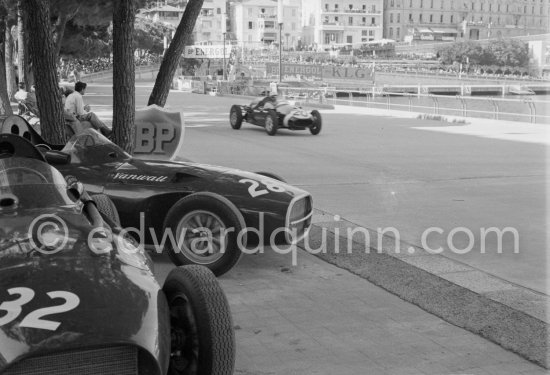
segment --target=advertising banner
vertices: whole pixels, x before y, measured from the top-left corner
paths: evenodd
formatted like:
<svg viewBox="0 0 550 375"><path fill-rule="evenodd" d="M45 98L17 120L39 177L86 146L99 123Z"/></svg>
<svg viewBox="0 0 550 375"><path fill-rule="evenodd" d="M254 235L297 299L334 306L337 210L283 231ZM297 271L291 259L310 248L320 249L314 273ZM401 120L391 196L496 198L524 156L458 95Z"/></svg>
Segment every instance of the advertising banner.
<svg viewBox="0 0 550 375"><path fill-rule="evenodd" d="M183 142L185 126L182 112L174 112L155 105L152 105L145 108L136 110L135 119L136 130L134 156L138 158L161 160L171 160L178 156L182 146Z"/></svg>
<svg viewBox="0 0 550 375"><path fill-rule="evenodd" d="M372 67L345 67L334 65L293 64L288 64L282 63L283 77L303 78L312 79L316 78L321 79L340 79L359 80L374 81L374 73ZM279 63L266 63L266 70L268 75L279 75Z"/></svg>
<svg viewBox="0 0 550 375"><path fill-rule="evenodd" d="M224 45L192 45L184 47L183 58L206 59L224 59ZM226 44L225 49L225 58L229 60L232 50L232 45Z"/></svg>

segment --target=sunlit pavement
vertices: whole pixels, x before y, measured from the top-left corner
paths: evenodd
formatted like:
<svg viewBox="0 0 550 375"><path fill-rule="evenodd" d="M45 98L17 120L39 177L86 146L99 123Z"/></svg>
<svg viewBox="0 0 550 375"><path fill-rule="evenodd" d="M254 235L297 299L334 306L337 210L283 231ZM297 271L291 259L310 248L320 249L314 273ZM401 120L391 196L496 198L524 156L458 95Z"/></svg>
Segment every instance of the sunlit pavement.
<svg viewBox="0 0 550 375"><path fill-rule="evenodd" d="M403 238L413 242L426 227L435 226L447 229L461 225L469 228L519 226L521 237L521 254L467 254L458 259L508 280L519 281L543 292L546 282L545 204L545 147L467 135L447 135L415 128L442 127L440 123L395 117L373 117L323 112L325 126L320 136L313 137L307 133L282 132L275 137L267 137L263 129L244 124L238 133L230 129L227 120L230 104L247 100L174 93L169 97L168 106L184 110L189 129L186 133L185 156L198 161L255 170L269 170L284 176L292 183L302 186L313 194L316 206L371 228L392 226L398 228ZM243 373L347 373L388 373L523 373L539 373L537 367L472 334L449 325L358 278L304 254L304 265L280 272L290 259L274 254L245 257L240 266L222 280L234 309L240 353L237 369ZM437 353L438 346L423 350L404 340L401 345L390 345L393 336L412 332L415 340L418 329L411 328L416 319L428 319L430 328L441 326L443 331L453 330L453 334L438 333L449 346L463 336L467 342ZM257 345L262 328L245 329L238 321L251 322L254 315L259 326L270 327L270 321L287 320L266 344ZM285 329L303 338L302 344L313 337L312 350L295 351L296 359L289 353L296 338L285 339ZM265 319L276 308L293 308L304 315L297 322L284 316ZM355 361L332 347L338 347L332 340L342 340L342 352L363 350L363 355ZM150 89L145 89L137 98L138 105L146 103ZM411 316L412 323L402 317L391 318L399 309ZM316 267L334 276L325 280L314 272ZM364 303L360 306L349 300L376 301L375 306ZM365 310L382 320L376 322L367 319ZM408 327L402 331L390 327L397 322ZM254 311L257 304L268 306L267 311ZM343 325L328 331L325 326L337 323ZM373 314L370 309L382 309L383 314ZM380 304L381 296L388 299L388 305ZM380 332L370 332L374 327L382 327ZM413 318L412 309L422 317ZM500 354L490 355L496 347ZM433 354L427 357L421 354L426 351ZM384 353L391 357L386 364ZM397 361L395 357L404 358L404 363ZM267 302L261 295L273 298ZM466 371L459 366L473 367ZM319 298L303 297L311 294ZM304 327L296 330L297 323Z"/></svg>

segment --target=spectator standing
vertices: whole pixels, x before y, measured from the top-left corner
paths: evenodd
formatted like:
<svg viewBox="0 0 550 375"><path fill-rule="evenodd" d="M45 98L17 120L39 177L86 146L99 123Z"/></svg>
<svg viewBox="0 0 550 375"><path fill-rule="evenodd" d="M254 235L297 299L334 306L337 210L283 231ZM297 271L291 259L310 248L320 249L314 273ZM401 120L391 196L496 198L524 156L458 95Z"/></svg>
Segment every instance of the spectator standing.
<svg viewBox="0 0 550 375"><path fill-rule="evenodd" d="M25 88L25 84L22 82L21 81L18 85L18 90L14 95L14 99L18 101L22 101L26 100L28 94Z"/></svg>
<svg viewBox="0 0 550 375"><path fill-rule="evenodd" d="M75 116L80 121L87 121L91 123L92 127L99 131L107 137L111 136L112 132L98 117L95 113L91 112L89 105L84 105L83 96L86 92L87 84L78 80L75 85L75 91L68 95L65 102L65 110Z"/></svg>

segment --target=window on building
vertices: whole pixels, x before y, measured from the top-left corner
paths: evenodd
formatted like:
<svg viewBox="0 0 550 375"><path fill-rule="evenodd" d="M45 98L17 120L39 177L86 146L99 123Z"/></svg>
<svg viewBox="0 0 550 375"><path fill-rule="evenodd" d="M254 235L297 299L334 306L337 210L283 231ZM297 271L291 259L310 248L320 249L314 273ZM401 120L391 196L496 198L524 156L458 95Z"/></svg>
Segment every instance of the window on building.
<svg viewBox="0 0 550 375"><path fill-rule="evenodd" d="M440 23L443 23L444 21L444 17L442 13L440 16Z"/></svg>
<svg viewBox="0 0 550 375"><path fill-rule="evenodd" d="M501 10L501 5L499 4L498 3L497 8L498 12L502 11Z"/></svg>
<svg viewBox="0 0 550 375"><path fill-rule="evenodd" d="M221 14L221 8L217 8L217 14Z"/></svg>
<svg viewBox="0 0 550 375"><path fill-rule="evenodd" d="M524 14L528 13L527 12L527 6L524 6Z"/></svg>
<svg viewBox="0 0 550 375"><path fill-rule="evenodd" d="M333 5L335 6L335 10L338 10L339 7L338 4Z"/></svg>
<svg viewBox="0 0 550 375"><path fill-rule="evenodd" d="M261 8L261 13L264 14L265 12L265 8Z"/></svg>
<svg viewBox="0 0 550 375"><path fill-rule="evenodd" d="M409 3L409 7L412 8L413 6L413 0L410 0Z"/></svg>
<svg viewBox="0 0 550 375"><path fill-rule="evenodd" d="M413 17L412 13L409 13L409 21L412 22L413 21Z"/></svg>
<svg viewBox="0 0 550 375"><path fill-rule="evenodd" d="M329 5L327 2L325 5L325 10L329 11L327 10L329 10Z"/></svg>
<svg viewBox="0 0 550 375"><path fill-rule="evenodd" d="M444 0L441 0L440 3L440 8L443 9L444 7Z"/></svg>
<svg viewBox="0 0 550 375"><path fill-rule="evenodd" d="M352 10L353 8L353 4L349 4L349 9Z"/></svg>
<svg viewBox="0 0 550 375"><path fill-rule="evenodd" d="M249 21L248 24L248 29L253 29L253 22Z"/></svg>
<svg viewBox="0 0 550 375"><path fill-rule="evenodd" d="M347 38L347 43L351 43L349 44L353 43L353 39L351 35L348 35Z"/></svg>
<svg viewBox="0 0 550 375"><path fill-rule="evenodd" d="M454 17L452 14L450 17L450 23L452 24L454 21Z"/></svg>
<svg viewBox="0 0 550 375"><path fill-rule="evenodd" d="M362 30L362 36L367 36L368 32L367 30Z"/></svg>
<svg viewBox="0 0 550 375"><path fill-rule="evenodd" d="M376 13L376 5L372 5L372 8L371 9L373 13Z"/></svg>
<svg viewBox="0 0 550 375"><path fill-rule="evenodd" d="M366 4L363 4L362 6L362 10L365 11L366 11Z"/></svg>
<svg viewBox="0 0 550 375"><path fill-rule="evenodd" d="M366 24L366 17L362 17L362 23L365 24Z"/></svg>
<svg viewBox="0 0 550 375"><path fill-rule="evenodd" d="M430 4L430 8L433 8L434 4L434 2L435 1L431 0Z"/></svg>
<svg viewBox="0 0 550 375"><path fill-rule="evenodd" d="M475 10L475 4L473 1L471 4L471 9L474 10Z"/></svg>
<svg viewBox="0 0 550 375"><path fill-rule="evenodd" d="M423 16L421 13L419 16L419 22L422 22L423 20Z"/></svg>
<svg viewBox="0 0 550 375"><path fill-rule="evenodd" d="M374 36L374 31L373 30L369 30L369 36Z"/></svg>
<svg viewBox="0 0 550 375"><path fill-rule="evenodd" d="M393 29L391 26L389 29L389 37L393 37Z"/></svg>
<svg viewBox="0 0 550 375"><path fill-rule="evenodd" d="M420 8L423 8L423 0L420 0Z"/></svg>
<svg viewBox="0 0 550 375"><path fill-rule="evenodd" d="M371 20L371 25L375 25L376 24L376 20L375 17L372 17Z"/></svg>
<svg viewBox="0 0 550 375"><path fill-rule="evenodd" d="M506 7L506 12L509 12L509 4L507 4Z"/></svg>
<svg viewBox="0 0 550 375"><path fill-rule="evenodd" d="M339 21L339 17L335 16L337 17L334 18L336 23L337 22Z"/></svg>
<svg viewBox="0 0 550 375"><path fill-rule="evenodd" d="M400 23L400 13L398 13L397 16L397 23Z"/></svg>
<svg viewBox="0 0 550 375"><path fill-rule="evenodd" d="M390 23L393 23L394 18L393 17L393 13L390 13Z"/></svg>
<svg viewBox="0 0 550 375"><path fill-rule="evenodd" d="M430 21L428 22L432 23L433 21L433 15L430 15L430 19L429 17Z"/></svg>
<svg viewBox="0 0 550 375"><path fill-rule="evenodd" d="M349 25L353 25L353 17L349 17L348 19L348 23Z"/></svg>

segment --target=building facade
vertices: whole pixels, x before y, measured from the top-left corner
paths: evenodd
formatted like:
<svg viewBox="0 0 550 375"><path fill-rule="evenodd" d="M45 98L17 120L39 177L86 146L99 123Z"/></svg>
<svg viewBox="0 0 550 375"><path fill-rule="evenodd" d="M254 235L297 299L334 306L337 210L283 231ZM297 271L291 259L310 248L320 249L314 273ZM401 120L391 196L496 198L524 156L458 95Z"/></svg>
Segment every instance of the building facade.
<svg viewBox="0 0 550 375"><path fill-rule="evenodd" d="M302 24L303 28L302 39L302 44L318 49L329 49L335 47L350 46L357 47L364 43L383 39L383 0L302 0Z"/></svg>
<svg viewBox="0 0 550 375"><path fill-rule="evenodd" d="M278 15L278 3L274 0L249 0L231 4L230 19L230 28L238 43L248 48L254 48L280 42L279 33L281 38L284 49L294 48L297 44L301 35L301 19L300 2L284 1L282 20L283 19L281 32L279 32Z"/></svg>
<svg viewBox="0 0 550 375"><path fill-rule="evenodd" d="M226 0L204 0L203 6L197 19L193 33L195 44L223 44L223 35L224 29L222 23L225 22L227 9L226 8Z"/></svg>
<svg viewBox="0 0 550 375"><path fill-rule="evenodd" d="M419 42L429 42L463 40L475 40L493 38L543 34L549 32L549 0L469 0L465 1L443 0L384 0L384 37L398 41Z"/></svg>

